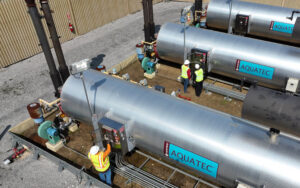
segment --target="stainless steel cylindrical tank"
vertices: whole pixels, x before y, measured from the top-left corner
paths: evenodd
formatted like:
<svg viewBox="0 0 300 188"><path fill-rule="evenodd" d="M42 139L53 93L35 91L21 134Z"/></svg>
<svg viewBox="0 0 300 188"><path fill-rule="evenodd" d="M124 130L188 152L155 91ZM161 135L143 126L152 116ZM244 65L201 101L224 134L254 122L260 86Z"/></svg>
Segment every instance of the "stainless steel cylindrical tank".
<svg viewBox="0 0 300 188"><path fill-rule="evenodd" d="M255 81L264 86L276 89L285 89L288 78L295 78L300 79L300 49L295 47L274 43L234 35L192 27L186 27L186 48L188 53L192 49L198 49L203 51L207 51L208 55L207 65L208 63L208 71L233 78L244 80ZM160 58L169 61L174 62L179 64L183 64L184 50L184 38L183 34L185 26L172 23L166 23L160 29L157 40L157 51ZM298 91L300 90L299 86Z"/></svg>
<svg viewBox="0 0 300 188"><path fill-rule="evenodd" d="M295 96L266 88L256 86L250 88L244 101L243 106L242 113L242 117L251 121L259 123L269 127L275 128L277 129L294 135L300 137L300 96Z"/></svg>
<svg viewBox="0 0 300 188"><path fill-rule="evenodd" d="M213 28L224 30L228 31L228 27L232 27L233 30L236 29L236 21L237 15L246 16L248 24L247 33L251 35L256 36L284 41L292 43L299 43L300 41L293 38L292 37L293 28L297 18L300 14L295 13L292 19L291 17L294 11L300 11L294 9L267 5L241 1L237 0L232 0L232 7L230 0L210 0L207 11L207 26Z"/></svg>
<svg viewBox="0 0 300 188"><path fill-rule="evenodd" d="M294 138L280 133L275 142L270 140L268 130L256 124L192 103L174 97L145 87L130 83L96 71L91 70L84 72L87 92L92 108L96 114L107 116L116 121L124 123L127 137L134 141L136 146L161 156L187 169L193 170L198 174L227 187L234 187L237 181L245 182L256 187L276 188L289 187L300 187L300 142ZM63 85L61 98L62 108L66 114L80 121L92 124L82 82L79 78L72 76Z"/></svg>

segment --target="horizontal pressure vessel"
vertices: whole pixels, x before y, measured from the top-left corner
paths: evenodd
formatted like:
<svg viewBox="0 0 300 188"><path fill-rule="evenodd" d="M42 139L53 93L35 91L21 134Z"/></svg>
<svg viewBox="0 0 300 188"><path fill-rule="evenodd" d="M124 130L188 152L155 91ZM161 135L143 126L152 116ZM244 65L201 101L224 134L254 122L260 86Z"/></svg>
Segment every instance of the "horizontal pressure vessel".
<svg viewBox="0 0 300 188"><path fill-rule="evenodd" d="M295 96L266 88L258 86L250 88L245 99L243 103L242 116L245 119L262 124L266 126L274 128L296 136L300 137L300 96Z"/></svg>
<svg viewBox="0 0 300 188"><path fill-rule="evenodd" d="M275 89L285 90L288 78L300 78L300 49L295 47L274 43L219 32L191 27L186 27L186 51L189 52L193 49L198 49L203 51L207 51L208 61L207 59L208 71L233 78L258 82L258 84ZM182 25L171 23L166 23L160 29L157 40L157 50L160 58L169 61L180 64L183 64L184 51L184 26ZM300 90L299 86L298 91Z"/></svg>
<svg viewBox="0 0 300 188"><path fill-rule="evenodd" d="M276 188L289 187L300 187L300 141L281 133L275 140L270 138L268 130L256 124L192 103L174 97L148 88L127 82L93 70L89 70L83 73L92 110L101 117L107 117L124 124L128 142L134 142L136 146L163 157L186 169L193 170L198 174L227 187L234 187L240 181L256 187ZM70 76L62 88L61 101L63 111L68 115L82 122L92 124L89 109L87 104L82 82L78 77Z"/></svg>
<svg viewBox="0 0 300 188"><path fill-rule="evenodd" d="M247 23L248 24L247 33L250 35L266 38L279 40L292 43L299 44L300 41L293 38L292 37L293 28L297 18L300 14L296 12L292 18L293 11L300 11L294 9L267 5L241 1L237 0L232 0L232 7L230 0L210 0L207 11L207 27L214 28L227 31L230 26L234 31L236 28L236 19L237 15L248 16Z"/></svg>

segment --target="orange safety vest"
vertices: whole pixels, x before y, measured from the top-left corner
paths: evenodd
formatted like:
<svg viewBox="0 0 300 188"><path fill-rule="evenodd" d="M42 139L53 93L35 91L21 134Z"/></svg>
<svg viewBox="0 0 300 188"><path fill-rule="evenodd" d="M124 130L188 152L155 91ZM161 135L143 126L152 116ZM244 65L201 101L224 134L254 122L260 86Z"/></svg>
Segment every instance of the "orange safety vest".
<svg viewBox="0 0 300 188"><path fill-rule="evenodd" d="M89 153L88 156L96 170L99 172L104 172L108 169L110 165L109 156L107 156L103 161L103 153L105 152L99 152L95 155L93 155Z"/></svg>

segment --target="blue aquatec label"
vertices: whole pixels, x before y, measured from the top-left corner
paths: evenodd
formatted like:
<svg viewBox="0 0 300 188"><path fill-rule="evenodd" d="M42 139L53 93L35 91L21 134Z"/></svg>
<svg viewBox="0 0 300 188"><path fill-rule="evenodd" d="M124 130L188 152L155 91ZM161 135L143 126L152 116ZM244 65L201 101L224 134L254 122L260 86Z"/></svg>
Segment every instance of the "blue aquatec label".
<svg viewBox="0 0 300 188"><path fill-rule="evenodd" d="M241 60L237 60L236 67L236 71L252 75L268 79L272 79L273 77L274 72L274 68L249 62Z"/></svg>
<svg viewBox="0 0 300 188"><path fill-rule="evenodd" d="M279 22L272 21L271 23L270 30L281 32L286 33L292 34L293 33L294 25L295 24L291 24Z"/></svg>
<svg viewBox="0 0 300 188"><path fill-rule="evenodd" d="M165 155L174 160L184 164L197 170L201 172L211 176L215 178L217 177L218 165L219 164L215 162L193 153L177 146L169 143L170 142L165 142Z"/></svg>

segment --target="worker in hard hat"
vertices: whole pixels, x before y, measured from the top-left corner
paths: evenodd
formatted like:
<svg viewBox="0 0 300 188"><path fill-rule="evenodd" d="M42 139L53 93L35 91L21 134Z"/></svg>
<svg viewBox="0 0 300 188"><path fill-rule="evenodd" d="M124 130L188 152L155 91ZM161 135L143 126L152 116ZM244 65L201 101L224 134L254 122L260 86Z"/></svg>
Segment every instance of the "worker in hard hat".
<svg viewBox="0 0 300 188"><path fill-rule="evenodd" d="M195 67L196 71L195 69L195 93L197 97L200 97L202 91L203 85L203 81L204 77L203 74L203 70L198 63L197 65L196 63Z"/></svg>
<svg viewBox="0 0 300 188"><path fill-rule="evenodd" d="M107 144L107 148L105 151L105 148L98 148L100 147L96 145L92 146L88 155L88 157L91 161L95 169L99 172L99 176L101 180L101 181L105 182L109 185L112 185L111 176L110 162L109 155L111 151L111 147L110 144Z"/></svg>
<svg viewBox="0 0 300 188"><path fill-rule="evenodd" d="M189 60L185 60L185 61L181 68L181 77L183 81L184 87L184 93L188 92L187 91L187 88L189 84L189 81L191 77L191 71L189 67L190 62Z"/></svg>

